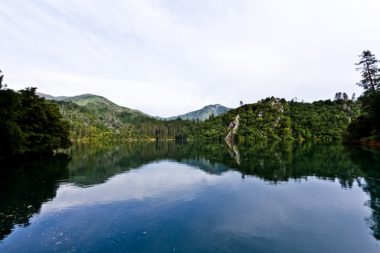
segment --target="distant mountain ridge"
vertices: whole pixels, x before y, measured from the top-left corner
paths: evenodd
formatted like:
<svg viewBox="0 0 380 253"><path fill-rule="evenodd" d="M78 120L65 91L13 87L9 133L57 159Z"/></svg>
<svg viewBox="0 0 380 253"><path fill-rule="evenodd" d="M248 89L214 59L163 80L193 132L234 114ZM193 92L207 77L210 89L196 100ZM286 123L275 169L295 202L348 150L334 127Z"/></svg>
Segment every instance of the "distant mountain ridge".
<svg viewBox="0 0 380 253"><path fill-rule="evenodd" d="M210 118L212 115L216 117L229 111L232 109L219 104L213 104L215 105L210 105L206 106L201 109L194 111L181 115L165 118L168 120L174 120L179 118L183 120L189 120L194 121L198 120L200 121L204 121Z"/></svg>
<svg viewBox="0 0 380 253"><path fill-rule="evenodd" d="M152 117L140 111L120 106L105 98L101 96L90 94L85 94L74 96L54 96L42 93L37 93L37 95L44 98L48 100L71 102L80 106L92 107L94 109L97 109L93 107L109 107L117 111L123 111L127 110L131 112L143 115L147 117ZM179 118L183 120L198 121L196 120L203 121L209 119L211 115L216 117L232 109L219 104L215 104L213 105L208 105L198 110L186 113L181 115L164 118L165 117L156 117L157 119L162 120L169 120L167 121L175 120Z"/></svg>
<svg viewBox="0 0 380 253"><path fill-rule="evenodd" d="M70 97L65 96L53 96L51 95L38 92L35 93L40 97L42 97L46 99L47 100L54 100L59 101L63 100Z"/></svg>
<svg viewBox="0 0 380 253"><path fill-rule="evenodd" d="M150 116L140 111L121 106L118 105L104 97L92 94L85 94L74 96L53 96L46 94L37 92L37 95L46 99L46 100L50 100L67 102L71 102L77 105L81 106L85 106L89 108L96 109L102 108L105 109L111 109L117 111L127 111L131 113L143 115L142 116L150 117Z"/></svg>

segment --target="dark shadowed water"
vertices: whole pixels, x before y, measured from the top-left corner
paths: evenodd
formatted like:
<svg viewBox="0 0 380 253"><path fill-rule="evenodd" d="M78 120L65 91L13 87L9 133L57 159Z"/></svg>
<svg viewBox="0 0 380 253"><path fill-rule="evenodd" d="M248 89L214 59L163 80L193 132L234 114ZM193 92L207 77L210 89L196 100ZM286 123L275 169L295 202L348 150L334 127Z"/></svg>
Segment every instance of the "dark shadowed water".
<svg viewBox="0 0 380 253"><path fill-rule="evenodd" d="M74 146L66 155L61 155L45 161L22 164L1 164L0 195L0 252L219 252L380 252L380 152L375 150L349 149L339 145L267 145L241 146L229 149L226 145L198 145L167 143L137 144L103 146L95 145Z"/></svg>

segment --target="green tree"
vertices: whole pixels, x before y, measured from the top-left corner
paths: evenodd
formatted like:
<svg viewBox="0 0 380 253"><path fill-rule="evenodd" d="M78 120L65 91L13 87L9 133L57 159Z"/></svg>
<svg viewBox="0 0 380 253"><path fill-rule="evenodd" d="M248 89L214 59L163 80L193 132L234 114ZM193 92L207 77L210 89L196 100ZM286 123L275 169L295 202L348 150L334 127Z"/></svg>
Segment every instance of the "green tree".
<svg viewBox="0 0 380 253"><path fill-rule="evenodd" d="M378 88L380 80L380 76L379 73L380 71L377 65L378 61L379 62L376 58L374 54L373 54L368 50L364 50L361 55L359 55L360 59L358 63L355 64L358 66L356 70L361 72L362 80L356 84L362 87L366 90L369 89L373 91L374 91Z"/></svg>
<svg viewBox="0 0 380 253"><path fill-rule="evenodd" d="M362 75L362 80L357 84L364 88L364 92L358 99L362 108L362 115L352 122L348 127L346 141L351 142L355 142L361 139L367 139L371 140L375 139L379 139L380 125L380 75L380 71L377 65L378 61L372 53L368 49L360 55L360 61L356 65L361 66L356 70L360 70Z"/></svg>
<svg viewBox="0 0 380 253"><path fill-rule="evenodd" d="M6 158L18 155L37 155L50 153L59 148L67 148L70 144L68 123L62 119L57 106L36 95L36 88L29 88L16 92L10 89L1 88L0 93L0 158Z"/></svg>

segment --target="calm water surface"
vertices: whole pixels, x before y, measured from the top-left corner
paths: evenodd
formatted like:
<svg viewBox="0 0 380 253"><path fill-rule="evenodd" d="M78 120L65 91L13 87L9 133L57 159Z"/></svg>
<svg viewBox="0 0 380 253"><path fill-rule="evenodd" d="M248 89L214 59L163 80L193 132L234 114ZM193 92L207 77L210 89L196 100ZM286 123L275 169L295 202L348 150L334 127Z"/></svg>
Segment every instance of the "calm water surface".
<svg viewBox="0 0 380 253"><path fill-rule="evenodd" d="M380 152L376 150L347 149L338 145L259 145L230 149L224 145L197 145L168 143L136 144L107 146L91 145L73 147L68 153L48 160L26 164L1 165L0 194L0 252L230 252L380 252Z"/></svg>

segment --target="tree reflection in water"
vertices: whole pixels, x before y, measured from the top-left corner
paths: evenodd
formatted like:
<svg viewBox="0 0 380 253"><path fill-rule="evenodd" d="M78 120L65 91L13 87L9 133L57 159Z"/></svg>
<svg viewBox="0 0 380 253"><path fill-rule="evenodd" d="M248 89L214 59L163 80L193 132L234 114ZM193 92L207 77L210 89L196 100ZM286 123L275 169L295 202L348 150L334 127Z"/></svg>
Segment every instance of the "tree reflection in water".
<svg viewBox="0 0 380 253"><path fill-rule="evenodd" d="M157 142L155 143L131 143L120 145L77 145L68 150L66 155L57 156L51 159L25 164L19 163L15 165L1 165L0 200L0 241L11 232L14 226L27 226L31 217L39 212L43 203L54 198L60 182L64 181L83 187L104 183L108 179L114 175L138 168L145 164L162 160L170 160L198 167L208 173L218 175L229 170L239 171L244 176L253 176L269 182L275 184L291 180L303 180L312 175L323 180L339 181L342 187L351 188L355 181L370 197L369 203L364 203L372 209L372 216L368 218L368 223L376 239L380 240L380 154L379 150L363 149L348 149L341 145L317 145L310 143L295 145L291 143L278 143L271 144L257 143L253 145L241 145L233 151L224 144L177 144L173 142ZM236 159L236 151L239 155L238 163Z"/></svg>
<svg viewBox="0 0 380 253"><path fill-rule="evenodd" d="M37 161L26 163L21 162L3 163L0 168L0 240L4 239L5 236L11 233L12 229L15 225L22 226L28 226L30 218L35 214L39 212L43 203L54 198L59 185L59 181L68 179L68 172L67 167L69 160L67 155L61 154L42 161Z"/></svg>

